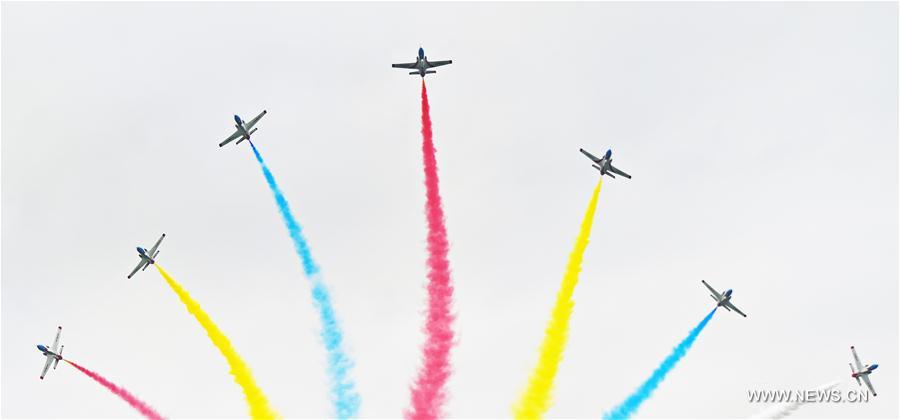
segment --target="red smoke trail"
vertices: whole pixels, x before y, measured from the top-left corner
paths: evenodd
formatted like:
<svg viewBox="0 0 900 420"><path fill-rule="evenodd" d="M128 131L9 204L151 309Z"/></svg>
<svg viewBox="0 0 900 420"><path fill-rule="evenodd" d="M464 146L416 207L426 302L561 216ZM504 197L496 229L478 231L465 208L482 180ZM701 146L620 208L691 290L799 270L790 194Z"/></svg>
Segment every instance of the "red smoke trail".
<svg viewBox="0 0 900 420"><path fill-rule="evenodd" d="M423 362L411 391L411 407L404 413L408 419L433 419L442 417L442 406L445 400L444 386L450 374L449 356L453 340L451 305L453 290L451 283L448 256L448 243L439 188L439 183L426 86L423 78L421 94L422 112L423 158L427 196L426 209L428 228L428 294L429 300L427 321L425 327L427 338L423 350Z"/></svg>
<svg viewBox="0 0 900 420"><path fill-rule="evenodd" d="M96 381L127 402L134 408L147 418L153 420L160 420L164 418L151 407L137 398L126 390L114 384L98 374L87 369L69 360L64 360L68 363Z"/></svg>

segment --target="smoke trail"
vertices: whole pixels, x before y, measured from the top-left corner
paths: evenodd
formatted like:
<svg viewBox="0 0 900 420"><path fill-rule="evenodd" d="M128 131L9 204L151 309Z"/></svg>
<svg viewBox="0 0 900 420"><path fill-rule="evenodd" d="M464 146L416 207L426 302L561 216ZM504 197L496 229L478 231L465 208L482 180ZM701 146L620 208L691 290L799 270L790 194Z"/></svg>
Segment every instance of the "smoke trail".
<svg viewBox="0 0 900 420"><path fill-rule="evenodd" d="M349 371L353 365L343 348L343 333L336 316L328 290L322 280L319 266L314 261L307 241L300 226L293 215L287 201L266 164L255 146L250 142L252 149L275 199L277 206L287 228L306 275L312 283L312 297L318 313L322 327L321 335L328 355L328 372L331 383L331 400L338 418L349 418L357 416L361 398L356 391L354 382L349 378Z"/></svg>
<svg viewBox="0 0 900 420"><path fill-rule="evenodd" d="M210 339L227 361L234 379L241 387L248 405L250 417L256 419L268 419L280 416L270 407L266 397L256 383L249 368L235 350L229 340L215 324L196 301L157 263L156 268L189 311L203 327Z"/></svg>
<svg viewBox="0 0 900 420"><path fill-rule="evenodd" d="M513 408L516 419L532 419L539 418L549 409L554 379L566 345L569 321L574 305L572 296L579 277L583 255L588 244L602 182L602 177L595 187L586 212L573 250L570 255L568 263L545 334L540 350L539 360L530 376L528 386L518 402Z"/></svg>
<svg viewBox="0 0 900 420"><path fill-rule="evenodd" d="M804 405L805 401L801 399L797 399L799 400L788 403L777 405L772 408L768 408L757 414L753 418L763 418L778 419L785 418ZM841 381L834 381L826 384L822 385L815 389L816 392L822 392L827 391L835 387L841 383Z"/></svg>
<svg viewBox="0 0 900 420"><path fill-rule="evenodd" d="M432 419L442 417L442 407L446 397L444 387L451 373L449 358L454 336L452 325L454 317L451 313L453 289L448 258L449 246L441 200L435 147L433 141L430 110L425 83L423 78L421 92L423 151L426 193L426 211L428 229L427 244L429 255L427 262L428 268L428 314L424 330L427 336L422 352L423 361L411 390L411 398L410 407L405 412L406 417L412 419Z"/></svg>
<svg viewBox="0 0 900 420"><path fill-rule="evenodd" d="M644 383L619 405L608 412L604 414L604 419L626 419L633 415L651 395L668 374L685 355L691 347L698 336L710 320L716 311L717 307L707 314L700 323L691 330L686 338L681 341L654 371L651 375Z"/></svg>
<svg viewBox="0 0 900 420"><path fill-rule="evenodd" d="M87 369L69 360L63 359L63 360L93 379L124 400L135 409L139 411L142 415L148 419L155 420L160 420L164 418L147 404L143 402L123 388L111 382L97 373Z"/></svg>

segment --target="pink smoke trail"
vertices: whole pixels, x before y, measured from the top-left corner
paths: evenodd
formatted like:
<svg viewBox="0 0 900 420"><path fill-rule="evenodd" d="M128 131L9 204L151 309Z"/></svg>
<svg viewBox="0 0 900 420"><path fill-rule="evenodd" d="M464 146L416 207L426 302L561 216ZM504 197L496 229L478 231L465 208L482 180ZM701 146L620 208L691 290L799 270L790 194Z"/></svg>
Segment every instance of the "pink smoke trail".
<svg viewBox="0 0 900 420"><path fill-rule="evenodd" d="M81 366L69 360L64 360L68 363L96 381L124 400L148 419L155 420L161 420L164 418L147 404L143 402L123 388L119 387L100 375Z"/></svg>
<svg viewBox="0 0 900 420"><path fill-rule="evenodd" d="M451 282L449 261L447 255L449 249L439 188L439 182L426 85L423 78L421 94L422 112L423 158L427 198L425 208L428 226L428 235L427 240L429 256L427 261L429 282L428 287L428 312L425 327L427 338L422 350L423 362L411 391L411 407L404 412L408 419L433 419L442 417L442 407L446 397L444 387L451 373L449 358L454 336L452 325L454 318L451 312L453 289Z"/></svg>

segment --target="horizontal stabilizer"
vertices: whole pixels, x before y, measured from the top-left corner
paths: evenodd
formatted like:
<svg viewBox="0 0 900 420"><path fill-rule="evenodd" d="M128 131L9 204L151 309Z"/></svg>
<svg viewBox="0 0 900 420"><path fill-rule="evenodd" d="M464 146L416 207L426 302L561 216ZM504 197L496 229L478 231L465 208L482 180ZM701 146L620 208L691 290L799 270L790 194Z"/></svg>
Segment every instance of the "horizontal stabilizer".
<svg viewBox="0 0 900 420"><path fill-rule="evenodd" d="M258 130L258 128L254 128L247 134L251 135Z"/></svg>
<svg viewBox="0 0 900 420"><path fill-rule="evenodd" d="M596 165L591 165L598 170L600 170L602 173L602 171L601 167L600 167Z"/></svg>
<svg viewBox="0 0 900 420"><path fill-rule="evenodd" d="M433 70L429 70L424 73L429 74L434 74L437 72Z"/></svg>
<svg viewBox="0 0 900 420"><path fill-rule="evenodd" d="M420 73L417 71L413 71L415 72L410 72L409 75L417 75Z"/></svg>

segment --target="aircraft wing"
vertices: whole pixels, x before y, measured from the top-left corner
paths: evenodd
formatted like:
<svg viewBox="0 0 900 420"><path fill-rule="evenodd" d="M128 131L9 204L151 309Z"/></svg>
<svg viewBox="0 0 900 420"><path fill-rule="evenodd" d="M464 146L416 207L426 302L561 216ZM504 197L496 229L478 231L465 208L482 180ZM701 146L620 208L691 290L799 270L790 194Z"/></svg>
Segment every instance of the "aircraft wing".
<svg viewBox="0 0 900 420"><path fill-rule="evenodd" d="M580 152L587 156L590 159L595 162L599 162L602 160L593 155L583 149L580 149Z"/></svg>
<svg viewBox="0 0 900 420"><path fill-rule="evenodd" d="M148 255L152 258L154 255L160 244L165 237L165 234L162 234L162 235L150 250L149 249Z"/></svg>
<svg viewBox="0 0 900 420"><path fill-rule="evenodd" d="M416 68L416 63L400 63L398 64L392 64L392 68L397 68L412 69Z"/></svg>
<svg viewBox="0 0 900 420"><path fill-rule="evenodd" d="M53 343L51 347L51 351L55 353L57 352L57 350L60 338L61 332L61 327L62 326L58 327L57 333Z"/></svg>
<svg viewBox="0 0 900 420"><path fill-rule="evenodd" d="M432 61L434 62L429 61L428 63L429 67L436 67L451 64L452 62L452 60L448 60L444 61Z"/></svg>
<svg viewBox="0 0 900 420"><path fill-rule="evenodd" d="M874 396L878 396L872 385L868 376L870 375L860 375L859 377L863 380L868 388L872 393Z"/></svg>
<svg viewBox="0 0 900 420"><path fill-rule="evenodd" d="M238 130L236 130L234 134L233 134L227 138L222 142L218 146L221 147L236 139L242 135L242 133Z"/></svg>
<svg viewBox="0 0 900 420"><path fill-rule="evenodd" d="M47 372L51 364L54 359L54 357L50 355L46 355L46 361L41 373L40 378L41 379L43 379Z"/></svg>
<svg viewBox="0 0 900 420"><path fill-rule="evenodd" d="M741 311L729 301L725 303L726 307L736 312L744 317L746 317L748 316Z"/></svg>
<svg viewBox="0 0 900 420"><path fill-rule="evenodd" d="M268 112L264 109L261 113L248 122L244 124L245 129L249 130Z"/></svg>
<svg viewBox="0 0 900 420"><path fill-rule="evenodd" d="M860 371L865 371L866 369L865 365L862 364L855 350L855 347L851 346L851 350L857 367L857 371L862 372Z"/></svg>
<svg viewBox="0 0 900 420"><path fill-rule="evenodd" d="M610 166L609 170L612 172L622 176L626 178L631 179L631 176L624 172L610 165Z"/></svg>
<svg viewBox="0 0 900 420"><path fill-rule="evenodd" d="M708 284L703 280L700 281L712 292L712 293L717 300L721 300L721 295L714 289Z"/></svg>
<svg viewBox="0 0 900 420"><path fill-rule="evenodd" d="M139 263L134 269L134 270L126 277L130 279L136 272L145 266L145 264L149 264L149 262L142 258L141 259Z"/></svg>

